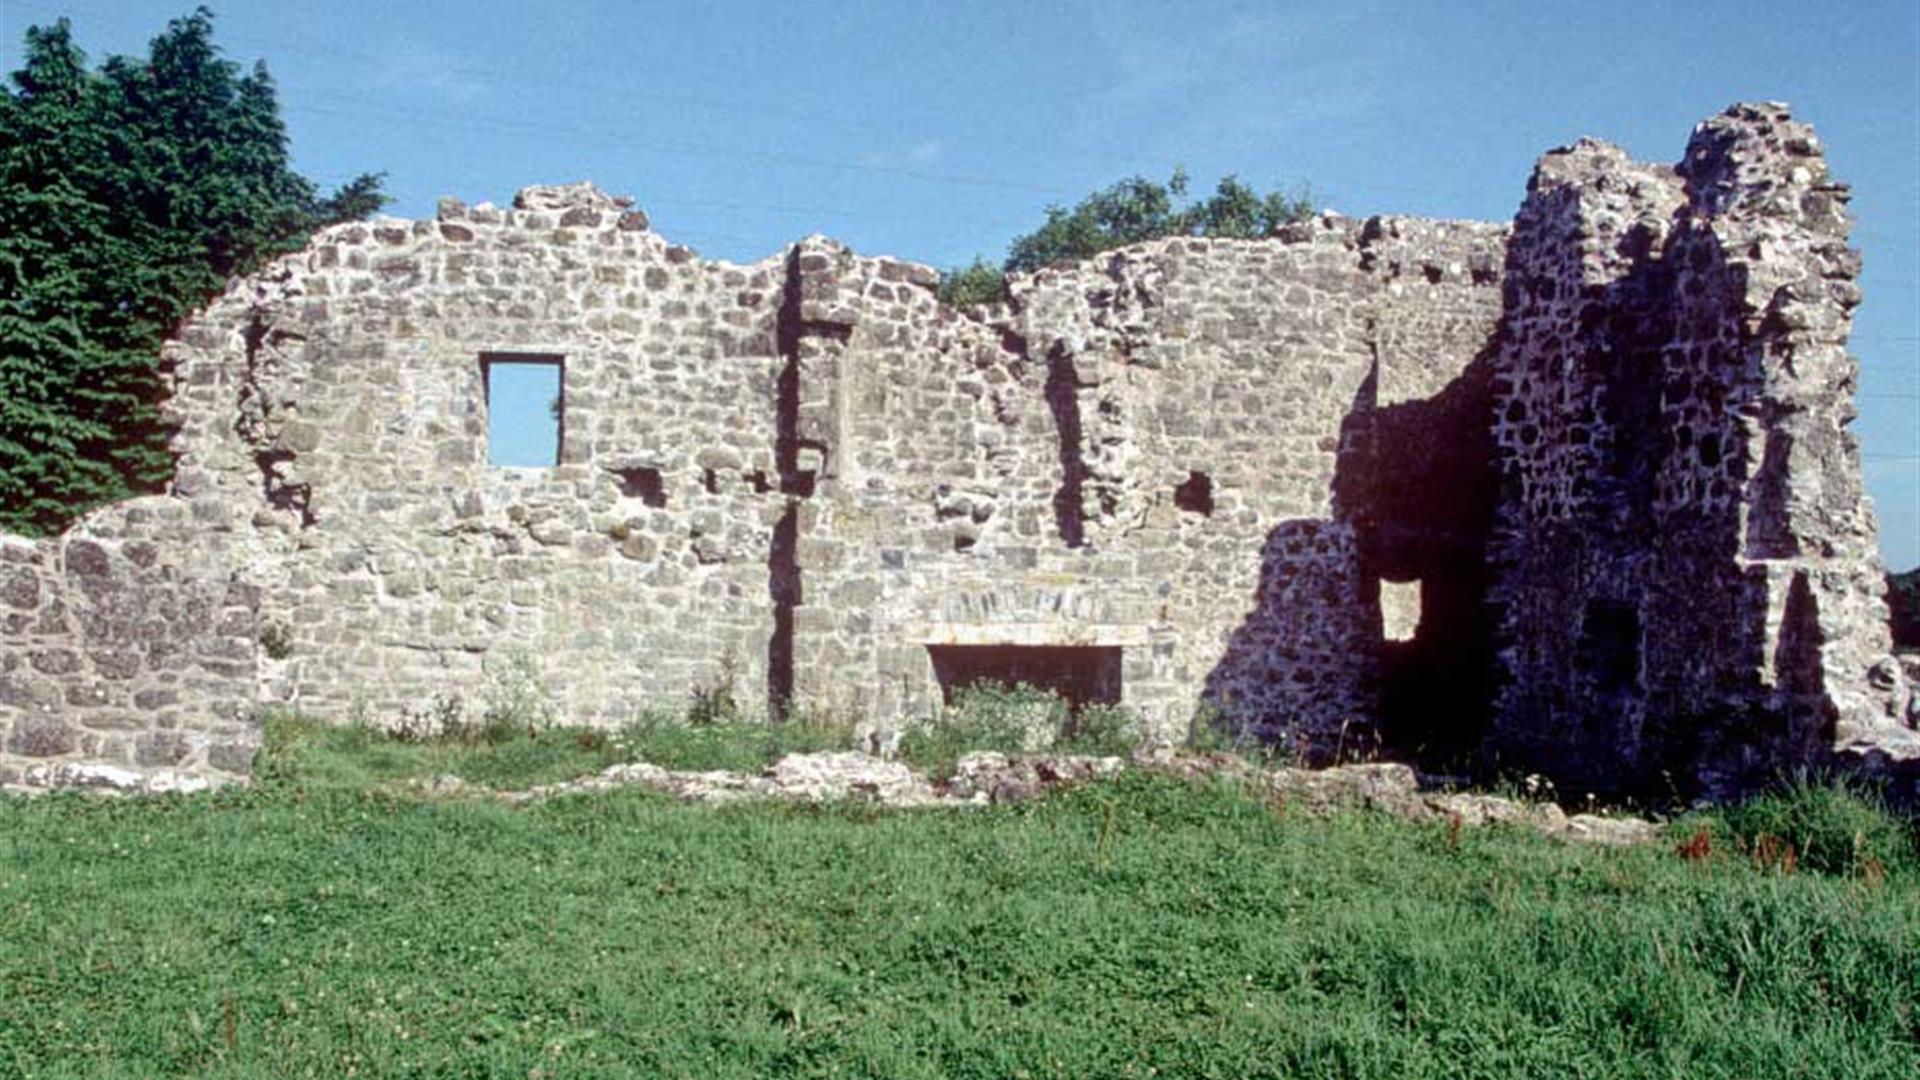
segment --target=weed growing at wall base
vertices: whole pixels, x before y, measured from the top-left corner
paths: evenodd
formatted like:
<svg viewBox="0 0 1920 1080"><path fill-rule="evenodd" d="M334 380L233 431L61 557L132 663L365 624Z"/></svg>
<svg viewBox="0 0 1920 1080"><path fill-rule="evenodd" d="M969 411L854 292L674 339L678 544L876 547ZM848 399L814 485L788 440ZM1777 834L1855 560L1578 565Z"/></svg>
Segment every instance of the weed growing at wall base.
<svg viewBox="0 0 1920 1080"><path fill-rule="evenodd" d="M1127 755L1139 741L1139 719L1122 706L1091 703L1075 708L1053 692L1024 684L1008 685L990 680L970 684L957 692L953 703L939 713L907 727L900 738L899 757L935 776L948 775L961 754L976 751L1015 753L1048 748L1063 753L1095 755Z"/></svg>
<svg viewBox="0 0 1920 1080"><path fill-rule="evenodd" d="M1889 867L1920 873L1920 826L1911 826L1890 815L1878 797L1867 788L1851 786L1840 780L1819 780L1801 775L1782 788L1715 815L1737 849L1747 852L1760 865L1793 865L1832 874L1861 875L1885 871Z"/></svg>

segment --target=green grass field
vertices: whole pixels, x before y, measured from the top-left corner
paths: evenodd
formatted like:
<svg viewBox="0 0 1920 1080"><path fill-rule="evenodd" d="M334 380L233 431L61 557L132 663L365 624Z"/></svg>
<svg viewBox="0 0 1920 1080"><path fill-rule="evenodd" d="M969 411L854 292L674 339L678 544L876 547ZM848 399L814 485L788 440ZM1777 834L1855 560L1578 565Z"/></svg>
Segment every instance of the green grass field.
<svg viewBox="0 0 1920 1080"><path fill-rule="evenodd" d="M1240 789L1134 775L1027 805L971 811L885 812L858 807L690 806L635 792L567 798L523 809L392 795L381 783L437 770L512 785L598 768L615 749L562 732L492 747L427 747L281 725L260 787L208 795L115 801L65 796L0 801L0 1074L25 1076L1312 1077L1920 1077L1920 878L1910 828L1827 792L1676 825L1674 842L1621 851L1577 847L1516 831L1413 825L1358 812L1321 821L1287 814ZM1793 837L1810 855L1789 873L1735 837L1762 825ZM713 732L686 759L751 757ZM766 755L792 735L751 743Z"/></svg>

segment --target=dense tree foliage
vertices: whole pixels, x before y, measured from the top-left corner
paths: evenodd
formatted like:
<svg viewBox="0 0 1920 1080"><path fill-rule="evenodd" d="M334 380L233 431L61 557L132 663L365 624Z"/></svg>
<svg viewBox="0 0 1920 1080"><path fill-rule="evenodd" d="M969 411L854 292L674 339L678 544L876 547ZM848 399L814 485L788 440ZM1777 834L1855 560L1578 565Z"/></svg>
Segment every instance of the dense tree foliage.
<svg viewBox="0 0 1920 1080"><path fill-rule="evenodd" d="M1890 611L1894 643L1900 648L1920 650L1920 566L1901 573L1887 574L1887 601Z"/></svg>
<svg viewBox="0 0 1920 1080"><path fill-rule="evenodd" d="M1178 168L1165 185L1135 175L1091 194L1070 210L1058 205L1049 207L1043 226L1012 241L1007 258L998 270L978 258L971 266L944 275L941 288L942 299L964 305L1005 299L1005 273L1029 272L1054 264L1079 260L1119 247L1151 239L1182 235L1237 238L1268 237L1287 224L1312 215L1311 197L1304 192L1289 194L1277 191L1262 195L1230 175L1220 180L1212 196L1197 202L1188 202L1188 176Z"/></svg>
<svg viewBox="0 0 1920 1080"><path fill-rule="evenodd" d="M66 21L26 31L23 66L0 93L0 530L36 533L56 529L91 506L159 487L171 474L159 357L162 339L181 319L220 290L226 279L296 247L315 227L365 216L384 203L379 176L362 175L326 197L289 167L286 136L271 79L262 64L244 73L212 43L212 15L204 8L168 24L144 59L115 56L91 70Z"/></svg>

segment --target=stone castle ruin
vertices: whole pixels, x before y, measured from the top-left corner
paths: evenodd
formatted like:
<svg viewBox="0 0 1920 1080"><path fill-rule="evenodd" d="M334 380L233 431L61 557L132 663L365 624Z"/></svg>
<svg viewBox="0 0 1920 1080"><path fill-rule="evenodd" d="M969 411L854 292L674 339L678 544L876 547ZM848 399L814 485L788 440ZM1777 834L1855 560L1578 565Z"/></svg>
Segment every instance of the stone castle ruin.
<svg viewBox="0 0 1920 1080"><path fill-rule="evenodd" d="M0 785L179 786L246 775L267 705L343 722L472 697L503 664L530 664L568 721L612 726L724 682L761 711L824 710L886 718L925 716L970 679L1020 680L1132 709L1155 737L1181 738L1196 715L1327 760L1375 752L1545 772L1581 790L1731 790L1786 766L1848 764L1911 780L1920 749L1909 679L1891 653L1875 532L1849 424L1858 365L1845 348L1860 256L1847 246L1846 186L1831 179L1812 131L1773 104L1735 107L1699 126L1678 166L1650 166L1586 139L1543 157L1512 225L1324 215L1264 240L1166 238L1012 280L1009 304L965 312L938 303L935 271L811 237L751 266L705 260L650 231L645 214L587 184L524 189L509 210L444 201L435 220L340 225L225 293L167 345L179 468L170 491L95 512L57 540L0 542ZM505 365L549 365L559 377L552 467L490 466L489 379Z"/></svg>

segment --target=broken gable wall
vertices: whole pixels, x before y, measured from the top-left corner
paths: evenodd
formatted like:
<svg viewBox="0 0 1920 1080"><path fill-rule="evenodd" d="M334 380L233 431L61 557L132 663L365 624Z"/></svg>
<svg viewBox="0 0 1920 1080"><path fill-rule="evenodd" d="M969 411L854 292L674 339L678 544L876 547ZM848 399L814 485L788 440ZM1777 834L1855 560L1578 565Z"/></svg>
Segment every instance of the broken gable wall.
<svg viewBox="0 0 1920 1080"><path fill-rule="evenodd" d="M1819 756L1830 738L1884 748L1912 734L1874 680L1885 646L1872 529L1846 424L1854 370L1843 346L1854 269L1834 188L1805 130L1763 110L1707 125L1680 171L1637 165L1594 143L1548 157L1513 230L1475 223L1322 217L1261 241L1167 239L1013 280L1010 305L965 315L935 301L933 271L813 238L748 267L705 260L654 235L639 212L586 186L528 189L511 211L446 202L434 221L344 224L229 291L168 344L180 464L171 493L94 514L62 540L6 547L9 638L0 648L0 776L85 763L222 775L241 768L265 704L337 721L414 722L485 709L491 682L526 664L568 722L612 725L723 687L755 713L795 706L893 719L926 715L943 694L929 646L1118 648L1121 696L1160 737L1179 736L1198 708L1319 758L1392 746L1457 754L1478 744L1490 698L1501 753L1581 778L1647 777L1678 748L1708 772ZM542 470L488 465L485 355L557 356L564 364L560 462ZM138 677L119 676L134 641L148 642ZM1410 639L1383 641L1387 614Z"/></svg>
<svg viewBox="0 0 1920 1080"><path fill-rule="evenodd" d="M327 719L480 710L503 664L531 664L570 721L609 724L631 719L645 702L754 675L771 626L766 553L783 504L772 480L782 274L778 259L747 267L704 262L647 231L643 217L585 187L537 190L511 211L444 203L436 221L353 224L325 231L304 253L239 286L182 335L182 360L199 395L177 486L183 495L215 501L249 519L250 567L268 590L262 617L291 643L283 658L263 660L264 698ZM551 469L490 466L482 354L562 358L561 460Z"/></svg>

